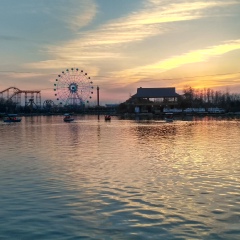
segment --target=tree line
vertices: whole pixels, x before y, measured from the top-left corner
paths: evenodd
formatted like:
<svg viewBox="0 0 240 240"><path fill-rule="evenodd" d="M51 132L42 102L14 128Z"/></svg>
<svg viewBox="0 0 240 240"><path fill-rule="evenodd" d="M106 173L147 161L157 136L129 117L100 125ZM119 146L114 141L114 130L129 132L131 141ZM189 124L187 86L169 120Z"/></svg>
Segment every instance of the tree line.
<svg viewBox="0 0 240 240"><path fill-rule="evenodd" d="M220 91L215 91L209 88L199 89L195 89L189 86L185 86L183 90L183 95L180 96L178 100L178 106L183 109L188 108L204 108L217 107L225 109L227 111L240 111L240 94Z"/></svg>
<svg viewBox="0 0 240 240"><path fill-rule="evenodd" d="M16 108L16 103L15 103L11 100L7 100L3 98L0 98L0 112L6 112L8 110L12 110Z"/></svg>
<svg viewBox="0 0 240 240"><path fill-rule="evenodd" d="M19 105L11 99L0 98L0 113L20 113L18 112L26 113L37 112L40 110L34 108L30 105L26 106L21 106Z"/></svg>

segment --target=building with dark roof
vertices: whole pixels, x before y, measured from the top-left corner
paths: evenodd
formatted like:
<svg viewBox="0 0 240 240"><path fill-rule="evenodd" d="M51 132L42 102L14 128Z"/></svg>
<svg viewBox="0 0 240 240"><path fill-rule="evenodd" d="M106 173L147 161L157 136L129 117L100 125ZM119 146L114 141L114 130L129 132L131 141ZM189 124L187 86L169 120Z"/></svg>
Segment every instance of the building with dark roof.
<svg viewBox="0 0 240 240"><path fill-rule="evenodd" d="M143 88L141 87L137 89L137 93L131 97L138 98L166 98L164 99L171 98L175 98L179 97L179 94L176 93L174 87L164 88Z"/></svg>
<svg viewBox="0 0 240 240"><path fill-rule="evenodd" d="M176 106L178 99L181 96L175 91L175 87L161 88L143 88L141 87L137 89L137 93L132 96L130 102L130 103L134 105L135 109L135 112L150 113L158 113L162 112L164 108L174 108L174 106Z"/></svg>

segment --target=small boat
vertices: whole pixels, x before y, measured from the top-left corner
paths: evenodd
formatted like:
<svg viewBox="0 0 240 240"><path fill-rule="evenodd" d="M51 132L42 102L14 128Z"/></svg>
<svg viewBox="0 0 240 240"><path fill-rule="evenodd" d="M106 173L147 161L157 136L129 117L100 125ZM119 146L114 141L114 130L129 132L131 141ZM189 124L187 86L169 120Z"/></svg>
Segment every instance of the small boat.
<svg viewBox="0 0 240 240"><path fill-rule="evenodd" d="M111 120L111 116L109 115L105 115L105 121L110 121Z"/></svg>
<svg viewBox="0 0 240 240"><path fill-rule="evenodd" d="M173 113L166 113L165 116L165 121L168 122L173 122L174 118L173 120Z"/></svg>
<svg viewBox="0 0 240 240"><path fill-rule="evenodd" d="M71 117L70 114L64 114L64 116L65 116L63 120L66 122L70 122L74 121L74 118Z"/></svg>
<svg viewBox="0 0 240 240"><path fill-rule="evenodd" d="M21 122L22 119L20 117L19 118L17 114L7 114L3 119L3 121L8 123L15 122Z"/></svg>

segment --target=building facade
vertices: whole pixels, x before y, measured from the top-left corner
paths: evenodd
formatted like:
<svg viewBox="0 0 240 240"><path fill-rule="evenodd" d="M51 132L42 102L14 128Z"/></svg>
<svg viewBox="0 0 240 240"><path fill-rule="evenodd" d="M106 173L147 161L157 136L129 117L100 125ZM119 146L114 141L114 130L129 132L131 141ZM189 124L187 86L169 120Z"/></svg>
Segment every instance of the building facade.
<svg viewBox="0 0 240 240"><path fill-rule="evenodd" d="M171 109L175 107L177 105L178 99L181 95L177 94L174 87L164 88L143 88L141 87L137 89L137 93L130 98L129 104L131 104L134 108L136 113L153 113L157 114L163 112L163 109Z"/></svg>

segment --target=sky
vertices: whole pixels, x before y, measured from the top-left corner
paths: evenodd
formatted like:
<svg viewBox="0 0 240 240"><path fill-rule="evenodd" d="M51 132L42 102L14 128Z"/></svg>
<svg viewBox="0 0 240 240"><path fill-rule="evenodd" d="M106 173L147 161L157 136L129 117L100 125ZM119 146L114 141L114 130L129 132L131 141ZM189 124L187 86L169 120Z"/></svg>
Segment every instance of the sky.
<svg viewBox="0 0 240 240"><path fill-rule="evenodd" d="M177 93L181 94L186 85L195 88L208 88L225 92L240 93L240 0L113 0L0 0L1 13L0 18L0 92L9 87L16 87L22 90L41 90L42 101L49 99L57 103L54 93L54 84L57 76L67 69L78 68L86 72L93 82L94 92L92 102L96 102L96 87L100 86L100 103L120 103L125 101L136 92L138 87L175 87Z"/></svg>

